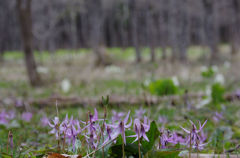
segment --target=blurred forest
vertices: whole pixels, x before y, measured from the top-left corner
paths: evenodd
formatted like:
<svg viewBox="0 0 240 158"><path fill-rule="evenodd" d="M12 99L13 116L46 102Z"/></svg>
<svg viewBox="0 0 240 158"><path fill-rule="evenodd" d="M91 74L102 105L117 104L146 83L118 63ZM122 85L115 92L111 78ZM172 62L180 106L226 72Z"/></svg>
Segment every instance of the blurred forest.
<svg viewBox="0 0 240 158"><path fill-rule="evenodd" d="M34 86L34 80L39 82L39 76L35 72L36 66L33 55L31 55L33 50L54 52L58 49L68 49L91 48L95 54L98 64L107 64L101 47L115 47L126 48L131 46L135 48L136 60L138 62L142 61L141 50L142 47L150 47L151 61L155 61L155 52L156 48L162 48L162 58L166 58L166 48L171 48L172 56L173 60L185 61L187 57L186 52L189 46L194 45L199 45L208 48L210 51L209 63L214 63L218 57L218 46L224 42L230 45L232 55L236 54L239 48L240 36L240 0L134 0L41 0L41 3L37 0L1 0L0 5L0 52L2 57L5 51L10 50L24 50L26 63L31 82Z"/></svg>

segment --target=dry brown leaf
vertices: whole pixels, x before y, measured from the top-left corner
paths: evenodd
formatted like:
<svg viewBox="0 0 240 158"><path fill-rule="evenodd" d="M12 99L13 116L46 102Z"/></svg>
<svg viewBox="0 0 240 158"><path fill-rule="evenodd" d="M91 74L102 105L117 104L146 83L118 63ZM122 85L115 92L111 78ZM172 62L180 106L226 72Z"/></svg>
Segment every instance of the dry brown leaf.
<svg viewBox="0 0 240 158"><path fill-rule="evenodd" d="M62 154L54 153L50 153L50 155L49 153L47 158L82 158L82 156L80 155L72 155Z"/></svg>

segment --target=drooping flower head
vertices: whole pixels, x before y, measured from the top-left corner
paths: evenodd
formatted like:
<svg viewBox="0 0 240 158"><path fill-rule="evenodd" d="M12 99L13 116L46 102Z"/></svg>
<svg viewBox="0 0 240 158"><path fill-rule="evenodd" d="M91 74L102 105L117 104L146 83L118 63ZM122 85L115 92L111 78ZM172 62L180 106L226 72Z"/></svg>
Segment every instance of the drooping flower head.
<svg viewBox="0 0 240 158"><path fill-rule="evenodd" d="M197 129L197 127L190 119L190 122L192 126L193 127L189 130L186 129L180 126L188 135L187 140L185 144L186 145L190 146L190 145L194 148L198 148L200 151L204 146L205 145L207 144L203 144L203 141L201 135L200 137L200 133L207 122L207 119L201 126L201 122L199 120L199 129Z"/></svg>
<svg viewBox="0 0 240 158"><path fill-rule="evenodd" d="M43 116L40 121L41 121L41 126L43 126L44 127L48 125L49 121L49 119L45 116Z"/></svg>
<svg viewBox="0 0 240 158"><path fill-rule="evenodd" d="M145 116L144 123L141 122L139 118L138 120L138 118L134 120L134 130L136 134L128 137L136 137L136 138L133 142L133 143L138 140L142 138L146 140L147 141L149 141L148 136L147 138L146 132L149 131L150 127L150 124L149 126L148 121L146 117Z"/></svg>
<svg viewBox="0 0 240 158"><path fill-rule="evenodd" d="M75 150L75 145L77 138L78 134L82 133L81 132L81 128L78 120L74 120L72 118L67 126L66 134L69 144L72 144L73 148L74 152Z"/></svg>
<svg viewBox="0 0 240 158"><path fill-rule="evenodd" d="M1 124L5 125L9 123L7 122L9 122L7 118L8 116L8 114L4 111L3 110L0 114L0 124Z"/></svg>
<svg viewBox="0 0 240 158"><path fill-rule="evenodd" d="M146 112L146 110L141 107L140 109L135 111L135 117L139 119L142 119L144 115Z"/></svg>
<svg viewBox="0 0 240 158"><path fill-rule="evenodd" d="M129 116L130 114L130 110L126 116L123 121L121 121L116 125L117 124L111 125L107 125L115 129L115 132L112 134L114 135L113 139L117 137L119 135L121 135L123 139L124 144L126 144L126 142L125 129L126 129L130 128L132 123L132 119L131 119L129 124L128 122Z"/></svg>
<svg viewBox="0 0 240 158"><path fill-rule="evenodd" d="M122 120L123 116L124 118L125 113L123 112L117 112L114 110L112 110L112 114L113 114L112 118L112 122L114 122Z"/></svg>
<svg viewBox="0 0 240 158"><path fill-rule="evenodd" d="M53 117L55 118L51 121L54 123L50 123L49 121L48 125L49 123L49 126L53 129L48 133L55 134L57 140L58 138L59 140L60 134L59 132L60 128L59 130L60 122L58 117Z"/></svg>
<svg viewBox="0 0 240 158"><path fill-rule="evenodd" d="M215 123L217 123L223 119L224 118L222 113L216 112L215 112L212 118Z"/></svg>
<svg viewBox="0 0 240 158"><path fill-rule="evenodd" d="M33 114L30 112L26 112L22 113L22 117L21 115L22 120L27 121L25 122L30 122L32 118Z"/></svg>

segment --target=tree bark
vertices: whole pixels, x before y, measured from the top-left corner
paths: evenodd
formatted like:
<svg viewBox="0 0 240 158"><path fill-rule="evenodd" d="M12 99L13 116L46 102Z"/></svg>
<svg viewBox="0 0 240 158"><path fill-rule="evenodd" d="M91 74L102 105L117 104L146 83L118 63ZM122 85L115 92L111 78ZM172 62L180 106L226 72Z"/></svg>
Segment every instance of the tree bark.
<svg viewBox="0 0 240 158"><path fill-rule="evenodd" d="M4 61L4 51L1 51L0 49L0 63L3 63Z"/></svg>
<svg viewBox="0 0 240 158"><path fill-rule="evenodd" d="M37 68L33 53L32 48L32 28L31 9L31 0L17 0L16 7L17 9L20 26L21 36L22 36L24 52L25 56L25 63L29 79L31 85L33 86L37 86L41 84L41 82L39 74L37 72L36 68Z"/></svg>
<svg viewBox="0 0 240 158"><path fill-rule="evenodd" d="M136 2L135 0L131 0L129 5L130 7L131 13L130 17L131 15L131 30L132 34L130 35L132 35L133 45L135 48L136 58L136 62L138 63L142 61L142 59L139 45L138 36L138 12L136 6Z"/></svg>

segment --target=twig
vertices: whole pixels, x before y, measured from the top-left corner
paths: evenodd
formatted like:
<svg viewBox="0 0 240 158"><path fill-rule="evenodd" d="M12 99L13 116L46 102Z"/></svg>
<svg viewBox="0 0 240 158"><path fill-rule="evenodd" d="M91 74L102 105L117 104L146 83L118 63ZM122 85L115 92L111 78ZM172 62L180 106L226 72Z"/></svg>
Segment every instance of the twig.
<svg viewBox="0 0 240 158"><path fill-rule="evenodd" d="M93 151L82 158L86 158L93 154L94 154L98 151L100 150L105 146L116 140L118 137L115 138L107 143L103 145L97 149Z"/></svg>

